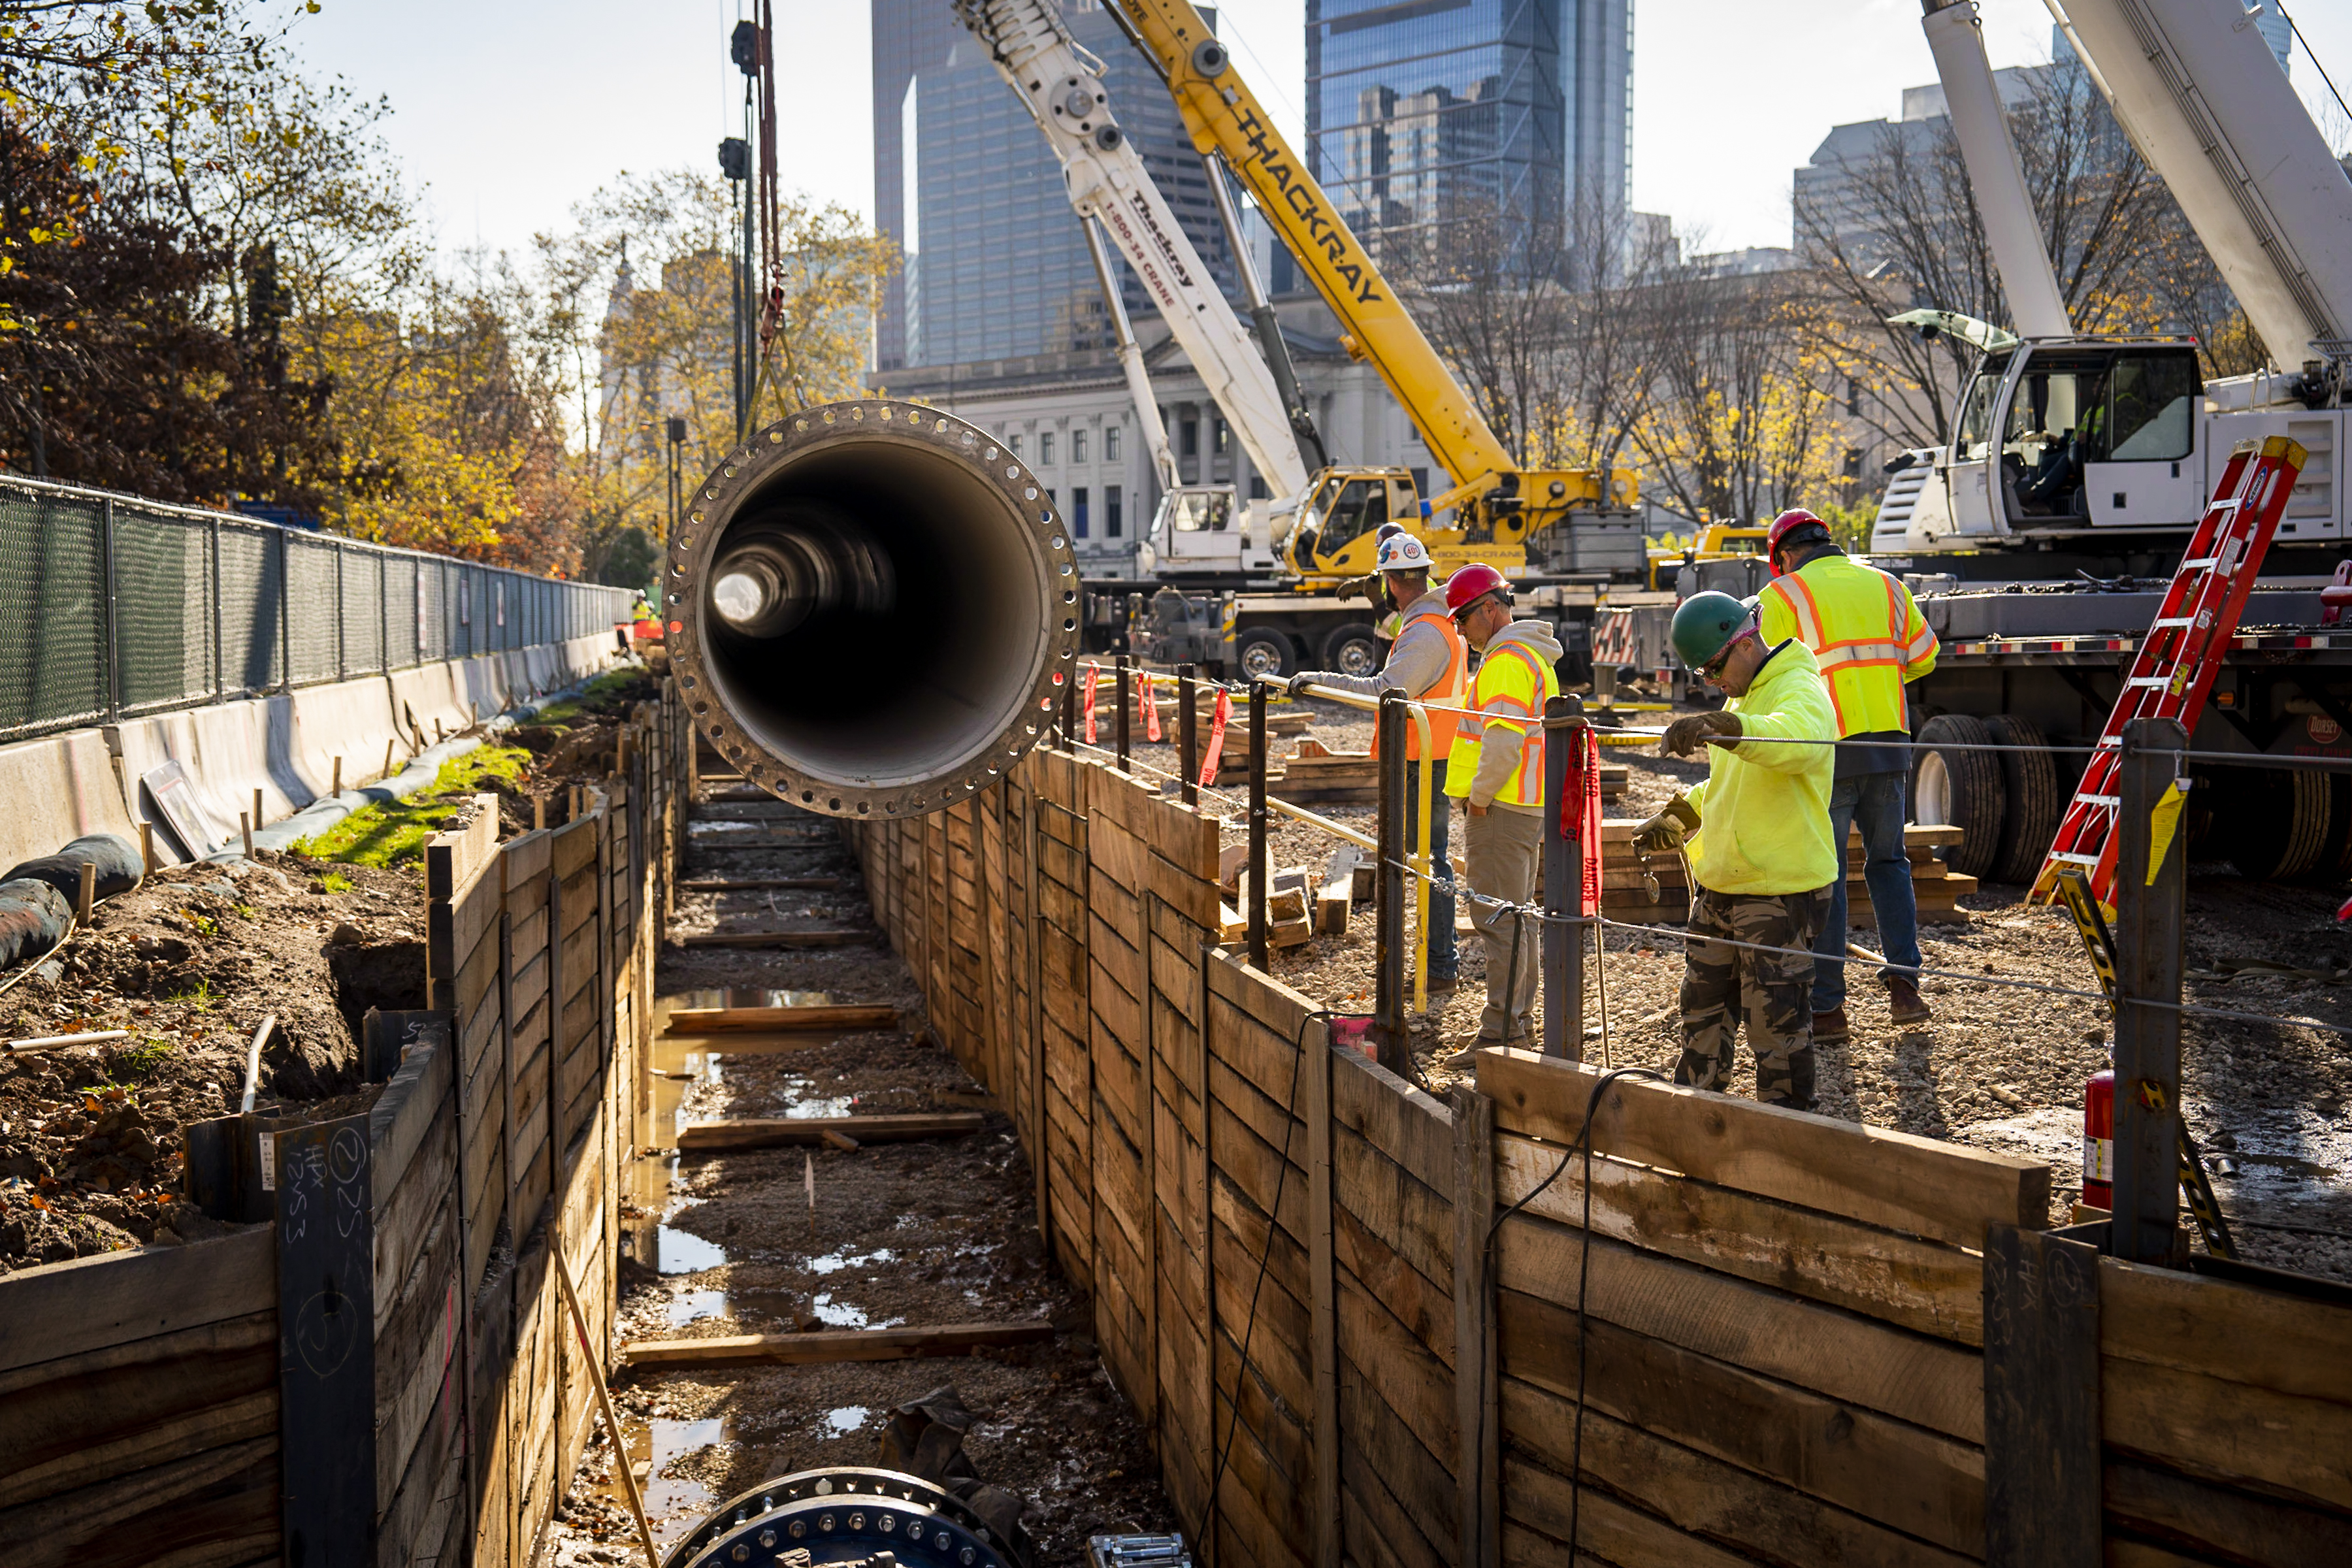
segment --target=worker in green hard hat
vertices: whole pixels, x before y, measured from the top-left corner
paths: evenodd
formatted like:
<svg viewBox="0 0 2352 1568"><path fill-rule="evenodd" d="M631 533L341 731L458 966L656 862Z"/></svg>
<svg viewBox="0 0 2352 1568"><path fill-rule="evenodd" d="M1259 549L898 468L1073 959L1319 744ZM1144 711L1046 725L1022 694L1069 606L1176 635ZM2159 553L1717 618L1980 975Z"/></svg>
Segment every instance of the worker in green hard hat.
<svg viewBox="0 0 2352 1568"><path fill-rule="evenodd" d="M1693 882L1685 971L1680 994L1683 1049L1675 1080L1721 1091L1733 1075L1734 1040L1744 1013L1760 1100L1808 1111L1813 1107L1815 1074L1811 1037L1812 946L1843 860L1831 837L1828 810L1838 726L1817 659L1794 637L1768 647L1759 634L1756 604L1711 592L1696 595L1676 608L1670 638L1683 662L1727 696L1723 709L1677 718L1665 730L1661 750L1677 757L1707 749L1709 777L1641 825L1633 842L1644 854L1684 852Z"/></svg>

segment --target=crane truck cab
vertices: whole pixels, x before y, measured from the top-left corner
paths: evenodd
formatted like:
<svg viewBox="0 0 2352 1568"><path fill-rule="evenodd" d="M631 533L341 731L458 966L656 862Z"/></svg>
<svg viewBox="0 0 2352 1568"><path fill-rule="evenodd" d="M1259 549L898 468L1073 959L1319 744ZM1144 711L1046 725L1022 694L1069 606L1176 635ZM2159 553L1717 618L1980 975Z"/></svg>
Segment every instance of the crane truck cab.
<svg viewBox="0 0 2352 1568"><path fill-rule="evenodd" d="M1296 498L1244 500L1230 484L1180 485L1163 493L1137 555L1138 576L1168 582L1277 571L1276 542L1288 532Z"/></svg>

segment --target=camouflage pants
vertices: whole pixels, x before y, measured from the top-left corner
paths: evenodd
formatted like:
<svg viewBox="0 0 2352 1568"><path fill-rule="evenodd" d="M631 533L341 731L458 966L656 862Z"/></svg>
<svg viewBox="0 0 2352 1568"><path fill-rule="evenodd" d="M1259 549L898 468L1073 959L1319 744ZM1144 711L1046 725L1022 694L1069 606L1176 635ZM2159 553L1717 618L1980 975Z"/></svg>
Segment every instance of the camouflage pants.
<svg viewBox="0 0 2352 1568"><path fill-rule="evenodd" d="M1734 1041L1743 1014L1757 1067L1759 1100L1806 1111L1813 1106L1815 1072L1811 1038L1812 942L1826 913L1829 889L1790 895L1728 895L1700 888L1692 900L1685 972L1679 997L1684 1049L1675 1074L1676 1082L1721 1091L1734 1072ZM1696 940L1707 935L1793 952L1764 952Z"/></svg>

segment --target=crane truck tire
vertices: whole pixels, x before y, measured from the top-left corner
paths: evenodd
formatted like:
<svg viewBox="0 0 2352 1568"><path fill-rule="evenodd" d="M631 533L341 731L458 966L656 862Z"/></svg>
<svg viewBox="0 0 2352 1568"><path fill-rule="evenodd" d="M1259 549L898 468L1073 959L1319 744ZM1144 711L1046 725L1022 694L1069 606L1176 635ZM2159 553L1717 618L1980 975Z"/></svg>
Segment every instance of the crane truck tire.
<svg viewBox="0 0 2352 1568"><path fill-rule="evenodd" d="M694 489L666 560L662 615L679 693L703 739L756 784L810 811L844 817L899 818L941 809L999 780L1047 731L1075 670L1079 639L1079 584L1067 528L1046 489L989 433L937 409L880 399L812 406L758 431Z"/></svg>
<svg viewBox="0 0 2352 1568"><path fill-rule="evenodd" d="M1929 718L1917 732L1910 793L1911 820L1923 825L1953 826L1963 830L1961 842L1949 847L1945 858L1953 870L1979 878L1990 876L2000 850L2000 837L2007 814L2006 788L1996 753L1975 749L1994 743L1985 723L1972 715L1943 714Z"/></svg>
<svg viewBox="0 0 2352 1568"><path fill-rule="evenodd" d="M2060 826L2063 801L2056 766L2043 732L2032 722L2009 715L1996 715L1984 721L1994 744L2027 749L1993 753L2002 776L2006 804L1992 874L1994 880L2013 883L2033 882Z"/></svg>
<svg viewBox="0 0 2352 1568"><path fill-rule="evenodd" d="M2228 769L2239 777L2223 786L2230 794L2222 816L2231 824L2225 847L2229 859L2242 875L2258 880L2275 881L2304 878L2322 869L2330 835L2334 781L2326 773L2306 769Z"/></svg>
<svg viewBox="0 0 2352 1568"><path fill-rule="evenodd" d="M1244 681L1289 676L1300 668L1295 647L1286 634L1269 627L1258 627L1244 631L1236 637L1234 661L1239 678Z"/></svg>
<svg viewBox="0 0 2352 1568"><path fill-rule="evenodd" d="M1370 625L1349 624L1334 627L1325 639L1321 650L1321 668L1354 678L1361 678L1377 673L1384 662L1380 646Z"/></svg>

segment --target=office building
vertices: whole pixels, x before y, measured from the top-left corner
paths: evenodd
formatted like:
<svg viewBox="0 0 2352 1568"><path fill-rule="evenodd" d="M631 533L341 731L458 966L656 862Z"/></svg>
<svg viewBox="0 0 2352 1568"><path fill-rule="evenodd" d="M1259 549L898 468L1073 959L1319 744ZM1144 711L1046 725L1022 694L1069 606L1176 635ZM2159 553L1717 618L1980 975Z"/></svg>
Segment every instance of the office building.
<svg viewBox="0 0 2352 1568"><path fill-rule="evenodd" d="M1629 199L1633 0L1307 0L1307 153L1315 173L1360 237L1385 249L1408 234L1425 237L1445 224L1494 212L1526 221L1557 221L1575 199L1622 211Z"/></svg>
<svg viewBox="0 0 2352 1568"><path fill-rule="evenodd" d="M899 243L904 265L890 283L876 336L876 369L886 377L899 370L1089 351L1108 345L1108 321L1091 260L1050 145L975 38L942 0L872 0L876 210L878 229ZM1230 298L1239 291L1202 163L1191 147L1165 87L1095 0L1072 0L1062 8L1074 37L1105 62L1112 109L1189 236ZM1130 277L1122 290L1139 328L1154 313L1147 297Z"/></svg>

